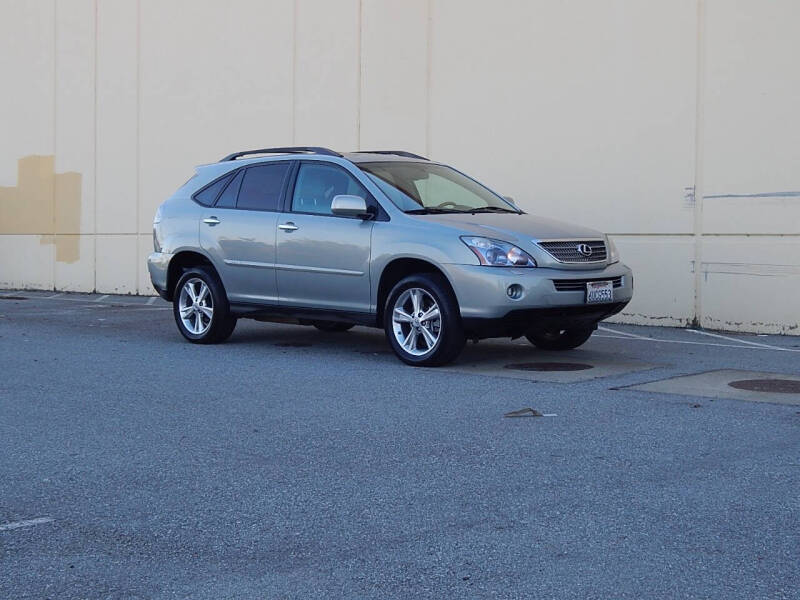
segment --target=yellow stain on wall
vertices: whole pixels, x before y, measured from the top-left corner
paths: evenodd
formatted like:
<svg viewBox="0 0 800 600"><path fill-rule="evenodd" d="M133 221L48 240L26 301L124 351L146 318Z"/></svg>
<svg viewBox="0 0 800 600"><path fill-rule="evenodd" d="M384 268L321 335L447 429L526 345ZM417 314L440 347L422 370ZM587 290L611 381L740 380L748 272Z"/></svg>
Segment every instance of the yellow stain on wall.
<svg viewBox="0 0 800 600"><path fill-rule="evenodd" d="M51 156L26 156L18 161L17 185L13 187L0 187L0 234L20 234L39 235L41 244L55 244L57 262L72 263L78 261L80 254L79 235L80 231L81 197L82 175L76 172L55 173L55 157Z"/></svg>

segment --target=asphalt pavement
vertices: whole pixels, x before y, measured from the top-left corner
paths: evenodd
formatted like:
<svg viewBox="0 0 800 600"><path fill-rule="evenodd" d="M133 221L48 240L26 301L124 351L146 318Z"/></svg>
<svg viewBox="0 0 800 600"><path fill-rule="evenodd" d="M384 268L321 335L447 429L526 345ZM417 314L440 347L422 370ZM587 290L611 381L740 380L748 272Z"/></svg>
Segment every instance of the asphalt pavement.
<svg viewBox="0 0 800 600"><path fill-rule="evenodd" d="M555 354L540 352L523 341L486 341L469 346L457 364L444 369L414 369L397 361L380 331L360 327L341 335L306 327L241 321L229 342L218 346L190 345L178 335L169 305L160 299L0 290L0 598L194 599L285 598L678 598L771 599L800 598L800 395L791 382L800 379L800 337L761 336L607 324L582 349ZM783 392L735 389L729 382L782 380ZM528 407L545 416L503 417Z"/></svg>

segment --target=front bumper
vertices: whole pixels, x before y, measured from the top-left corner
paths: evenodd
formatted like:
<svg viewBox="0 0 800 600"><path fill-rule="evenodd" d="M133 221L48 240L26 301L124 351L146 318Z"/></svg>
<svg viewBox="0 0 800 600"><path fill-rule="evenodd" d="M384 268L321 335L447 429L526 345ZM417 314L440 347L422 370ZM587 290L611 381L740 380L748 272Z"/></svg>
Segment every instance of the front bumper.
<svg viewBox="0 0 800 600"><path fill-rule="evenodd" d="M543 268L505 268L471 265L443 265L456 294L465 328L469 333L484 337L511 335L519 334L534 327L581 325L595 323L622 310L633 297L633 276L631 270L622 263L616 263L601 269L574 270ZM621 284L613 289L613 302L605 304L586 304L584 288L573 291L557 291L553 280L612 280L620 277ZM510 298L506 290L513 285L522 286L522 295L517 298Z"/></svg>
<svg viewBox="0 0 800 600"><path fill-rule="evenodd" d="M501 318L463 318L462 322L467 336L472 338L509 337L515 338L536 330L565 329L591 327L595 328L598 322L621 311L628 303L628 301L611 303L576 306L515 310L511 311Z"/></svg>

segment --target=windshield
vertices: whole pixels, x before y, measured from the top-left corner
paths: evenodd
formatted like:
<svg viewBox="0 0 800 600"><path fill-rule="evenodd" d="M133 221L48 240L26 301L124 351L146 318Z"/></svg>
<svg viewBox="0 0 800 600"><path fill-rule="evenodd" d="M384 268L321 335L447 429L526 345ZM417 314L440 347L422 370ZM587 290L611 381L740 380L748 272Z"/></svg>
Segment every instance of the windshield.
<svg viewBox="0 0 800 600"><path fill-rule="evenodd" d="M381 189L400 210L413 213L460 212L519 212L515 207L477 182L449 167L431 163L396 161L393 162L363 163L358 165Z"/></svg>

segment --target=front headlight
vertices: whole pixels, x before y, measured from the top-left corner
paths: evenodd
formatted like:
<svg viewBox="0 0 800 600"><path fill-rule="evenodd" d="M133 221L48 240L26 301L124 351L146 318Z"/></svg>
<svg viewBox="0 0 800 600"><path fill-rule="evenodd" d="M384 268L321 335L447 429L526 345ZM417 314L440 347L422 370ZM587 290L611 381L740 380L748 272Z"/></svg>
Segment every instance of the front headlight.
<svg viewBox="0 0 800 600"><path fill-rule="evenodd" d="M509 243L489 238L464 236L460 238L476 255L479 259L481 265L509 267L537 267L536 262L531 256L521 249Z"/></svg>
<svg viewBox="0 0 800 600"><path fill-rule="evenodd" d="M606 235L605 237L606 245L608 249L608 254L609 264L613 264L620 261L619 251L613 241Z"/></svg>

